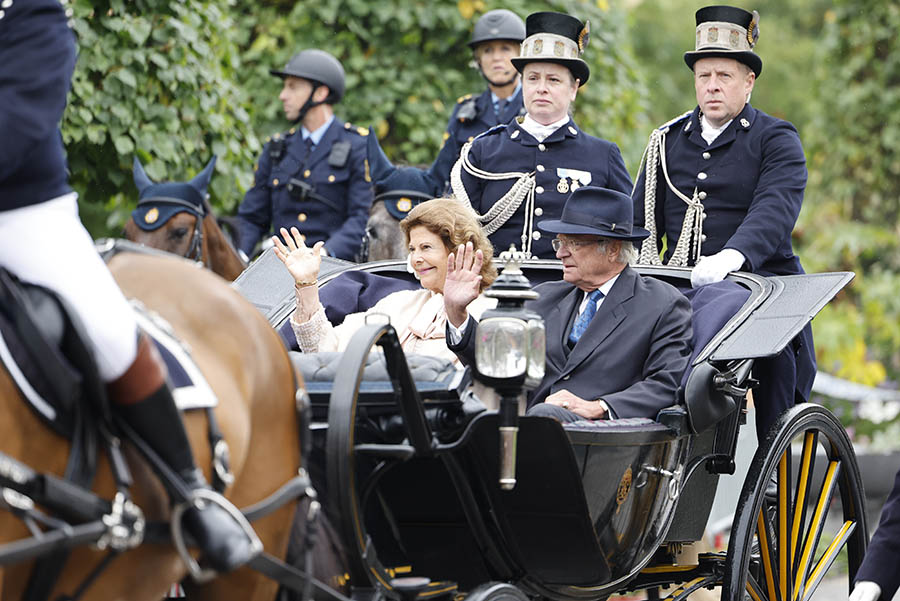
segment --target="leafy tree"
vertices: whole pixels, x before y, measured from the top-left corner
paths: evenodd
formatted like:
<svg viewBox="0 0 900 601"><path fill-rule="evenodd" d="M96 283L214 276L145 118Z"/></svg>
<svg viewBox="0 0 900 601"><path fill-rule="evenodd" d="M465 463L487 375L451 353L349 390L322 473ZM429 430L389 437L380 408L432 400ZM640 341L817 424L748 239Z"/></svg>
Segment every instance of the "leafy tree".
<svg viewBox="0 0 900 601"><path fill-rule="evenodd" d="M145 164L148 175L157 180L186 179L196 174L214 153L219 156L210 188L215 204L231 211L252 181L251 164L261 147L250 124L250 105L236 78L240 59L231 0L206 1L196 0L74 0L72 24L78 38L79 56L63 127L72 185L80 193L82 217L95 236L118 232L137 196L131 180L132 157L137 154Z"/></svg>

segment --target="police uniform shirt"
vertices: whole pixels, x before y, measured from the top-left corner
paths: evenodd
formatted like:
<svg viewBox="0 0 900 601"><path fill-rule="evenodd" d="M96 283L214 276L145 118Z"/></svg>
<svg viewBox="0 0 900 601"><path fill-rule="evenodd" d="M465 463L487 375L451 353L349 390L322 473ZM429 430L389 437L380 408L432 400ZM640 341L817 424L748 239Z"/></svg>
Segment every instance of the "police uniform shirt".
<svg viewBox="0 0 900 601"><path fill-rule="evenodd" d="M733 248L746 257L745 269L765 275L797 274L804 272L791 246L791 234L800 212L807 176L805 159L798 133L792 124L770 116L747 105L710 145L702 136L699 106L687 117L670 125L666 138L667 171L672 183L682 194L691 197L695 188L704 207L703 233L701 255L710 256L725 248ZM670 190L661 169L657 169L656 224L659 239L667 238L666 262L680 237L686 204ZM635 224L644 225L645 173L640 173L634 194Z"/></svg>
<svg viewBox="0 0 900 601"><path fill-rule="evenodd" d="M493 173L517 172L522 173L535 172L535 182L532 242L531 255L538 258L553 258L555 254L550 243L552 236L544 236L535 225L542 220L560 219L564 204L572 189L586 185L605 187L631 195L632 183L618 147L614 143L583 133L571 119L540 142L527 132L516 119L504 127L496 127L475 140L469 152L469 159L474 167ZM473 208L481 215L486 214L497 201L509 191L515 180L484 180L469 174L464 167L461 171L462 182ZM489 236L496 252L505 251L512 243L519 249L523 248L522 234L525 223L525 201L505 224Z"/></svg>
<svg viewBox="0 0 900 601"><path fill-rule="evenodd" d="M459 98L450 117L439 154L429 171L435 180L444 188L448 183L451 169L459 157L460 151L463 145L494 126L508 123L524 112L521 83L509 98L498 101L502 105L499 111L495 111L493 94L489 89L478 96L467 95Z"/></svg>
<svg viewBox="0 0 900 601"><path fill-rule="evenodd" d="M15 209L55 199L72 191L67 182L66 158L59 127L65 107L76 58L75 36L68 26L68 18L59 0L17 0L3 3L0 15L0 98L0 211Z"/></svg>
<svg viewBox="0 0 900 601"><path fill-rule="evenodd" d="M282 135L276 135L265 145L257 165L254 186L247 192L238 212L240 227L240 248L249 255L258 240L271 229L276 233L281 228L297 227L309 245L322 240L330 256L351 260L359 248L373 197L366 159L366 130L346 124L335 118L309 153L299 128L294 128Z"/></svg>

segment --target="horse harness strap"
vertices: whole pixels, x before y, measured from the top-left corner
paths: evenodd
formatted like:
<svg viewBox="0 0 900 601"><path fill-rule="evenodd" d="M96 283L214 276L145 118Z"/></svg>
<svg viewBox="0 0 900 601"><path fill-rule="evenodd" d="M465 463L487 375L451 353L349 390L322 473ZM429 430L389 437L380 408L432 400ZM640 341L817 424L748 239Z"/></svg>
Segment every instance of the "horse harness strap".
<svg viewBox="0 0 900 601"><path fill-rule="evenodd" d="M184 256L188 259L202 262L202 249L203 237L202 224L205 217L209 214L208 203L204 200L198 216L196 218L190 244L188 250ZM182 207L189 212L194 214L198 214L198 207L194 204L180 199L168 197L151 197L140 200L137 204L138 208L142 205L151 204L155 205L162 204L172 205Z"/></svg>

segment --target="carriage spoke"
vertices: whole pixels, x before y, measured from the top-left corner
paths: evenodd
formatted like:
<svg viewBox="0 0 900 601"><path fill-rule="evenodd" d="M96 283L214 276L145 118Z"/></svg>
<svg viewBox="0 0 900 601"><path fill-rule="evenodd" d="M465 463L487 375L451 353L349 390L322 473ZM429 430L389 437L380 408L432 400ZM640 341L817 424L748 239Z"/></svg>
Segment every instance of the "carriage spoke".
<svg viewBox="0 0 900 601"><path fill-rule="evenodd" d="M749 576L745 587L747 592L752 600L753 601L772 601L776 598L771 594L775 591L774 586L769 587L770 596L767 598L764 594L760 586L754 577ZM767 571L767 576L770 576L771 573Z"/></svg>
<svg viewBox="0 0 900 601"><path fill-rule="evenodd" d="M800 472L797 484L792 528L791 533L791 547L790 560L794 570L798 569L799 559L797 551L802 527L807 517L807 501L812 487L811 478L815 464L815 454L818 438L818 431L810 430L805 433L801 459Z"/></svg>
<svg viewBox="0 0 900 601"><path fill-rule="evenodd" d="M790 518L791 518L790 508L789 467L789 459L790 447L782 455L778 465L777 500L778 540L777 548L778 558L778 570L781 599L785 600L792 599L792 583L790 579L790 543L789 539L791 530Z"/></svg>
<svg viewBox="0 0 900 601"><path fill-rule="evenodd" d="M766 509L764 505L760 510L757 520L757 536L761 558L763 562L763 573L765 577L766 590L768 591L768 599L771 601L780 601L781 597L775 583L773 565L774 563L773 550L770 543L772 540L772 531L769 522L765 516Z"/></svg>
<svg viewBox="0 0 900 601"><path fill-rule="evenodd" d="M855 530L857 526L857 522L848 520L844 522L843 526L835 536L815 566L805 584L804 593L802 601L807 601L815 591L828 570L849 538Z"/></svg>
<svg viewBox="0 0 900 601"><path fill-rule="evenodd" d="M813 558L824 524L829 505L840 473L840 462L832 459L829 463L824 480L809 527L805 536L803 549L795 575L794 585L796 594L792 599L806 598L803 588L812 565Z"/></svg>

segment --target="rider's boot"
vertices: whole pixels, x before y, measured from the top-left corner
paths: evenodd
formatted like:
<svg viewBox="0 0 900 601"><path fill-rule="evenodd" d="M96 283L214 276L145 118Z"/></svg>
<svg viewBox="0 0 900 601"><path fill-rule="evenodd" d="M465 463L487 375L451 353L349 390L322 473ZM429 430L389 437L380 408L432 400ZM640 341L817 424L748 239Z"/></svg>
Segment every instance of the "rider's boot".
<svg viewBox="0 0 900 601"><path fill-rule="evenodd" d="M195 465L190 445L181 416L165 378L165 367L156 349L146 336L140 335L137 358L124 375L109 384L110 397L115 404L117 412L180 478L189 490L209 487L202 473ZM248 562L253 556L252 543L241 527L229 513L217 504L206 502L201 509L194 507L184 513L184 525L196 540L210 565L218 572L230 571Z"/></svg>

